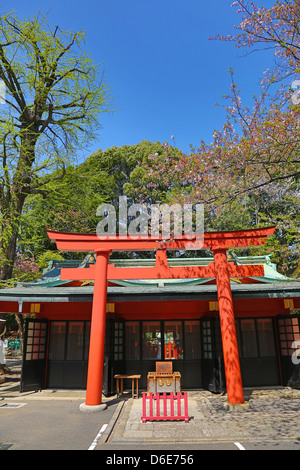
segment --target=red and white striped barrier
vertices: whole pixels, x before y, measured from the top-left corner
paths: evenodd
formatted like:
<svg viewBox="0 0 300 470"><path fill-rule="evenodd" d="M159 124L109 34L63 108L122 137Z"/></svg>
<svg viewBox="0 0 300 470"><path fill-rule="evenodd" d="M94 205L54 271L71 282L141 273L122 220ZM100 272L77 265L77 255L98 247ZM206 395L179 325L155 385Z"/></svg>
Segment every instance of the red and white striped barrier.
<svg viewBox="0 0 300 470"><path fill-rule="evenodd" d="M145 423L146 421L159 420L183 420L188 423L189 419L188 412L188 407L187 392L185 392L181 395L179 391L175 396L173 393L167 394L168 393L158 394L160 393L154 394L150 393L148 396L144 391L143 393L143 405L142 422Z"/></svg>

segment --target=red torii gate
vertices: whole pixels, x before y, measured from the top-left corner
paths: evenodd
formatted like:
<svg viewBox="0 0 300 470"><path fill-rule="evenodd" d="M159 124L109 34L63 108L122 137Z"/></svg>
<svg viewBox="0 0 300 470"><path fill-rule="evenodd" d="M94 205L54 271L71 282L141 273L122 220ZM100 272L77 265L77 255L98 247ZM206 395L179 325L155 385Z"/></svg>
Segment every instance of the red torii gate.
<svg viewBox="0 0 300 470"><path fill-rule="evenodd" d="M96 256L96 264L86 268L62 268L61 273L61 279L68 280L94 280L94 289L90 341L86 398L85 408L90 409L102 409L106 407L102 402L102 392L107 296L107 280L130 279L210 278L216 278L225 371L228 401L231 405L244 403L244 401L232 298L230 284L230 277L241 277L264 276L263 266L237 266L232 262L227 261L227 249L261 245L266 243L266 238L274 233L275 226L253 230L218 232L211 232L205 233L201 248L211 250L214 255L214 262L206 266L169 267L165 250L185 250L193 241L197 243L197 238L192 239L184 237L172 240L166 240L161 237L154 239L147 236L141 236L136 239L129 236L100 237L95 234L76 234L47 231L49 238L56 243L58 250L71 251L95 252ZM154 267L141 267L117 268L112 264L108 263L111 251L156 251L156 262Z"/></svg>

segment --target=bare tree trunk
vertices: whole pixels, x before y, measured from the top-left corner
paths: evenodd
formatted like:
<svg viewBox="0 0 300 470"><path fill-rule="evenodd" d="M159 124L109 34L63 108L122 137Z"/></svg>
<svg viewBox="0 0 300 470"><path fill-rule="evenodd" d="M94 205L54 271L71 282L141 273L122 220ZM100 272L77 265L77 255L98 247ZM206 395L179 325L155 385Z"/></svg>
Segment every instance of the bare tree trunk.
<svg viewBox="0 0 300 470"><path fill-rule="evenodd" d="M14 216L13 220L8 217L2 222L2 239L0 243L0 249L3 254L2 263L0 267L0 280L5 281L11 279L13 275L13 270L16 253L17 238L20 216L23 205L19 199L17 206L18 206L18 216L14 210ZM19 314L15 313L15 317L18 325L18 333L21 339L23 337L23 331L22 318L19 318ZM0 362L0 376L10 371L6 364ZM9 207L13 205L11 201L5 201L8 202L8 207L6 211L7 214L13 213L12 208L10 211ZM5 332L0 330L0 337L2 333L3 341L4 339ZM5 320L5 314L0 314L0 318ZM0 329L2 324L6 324L1 321L0 324ZM3 208L3 200L1 205ZM10 236L7 236L8 232Z"/></svg>
<svg viewBox="0 0 300 470"><path fill-rule="evenodd" d="M1 267L0 268L0 280L4 281L9 279L12 277L14 261L15 261L16 248L17 236L17 232L18 231L13 228L12 230L13 232L11 236L8 241L4 244L2 241L0 248L2 248L3 253L5 258Z"/></svg>
<svg viewBox="0 0 300 470"><path fill-rule="evenodd" d="M23 320L23 316L20 314L15 314L15 316L18 326L18 337L21 339L25 338L24 337Z"/></svg>

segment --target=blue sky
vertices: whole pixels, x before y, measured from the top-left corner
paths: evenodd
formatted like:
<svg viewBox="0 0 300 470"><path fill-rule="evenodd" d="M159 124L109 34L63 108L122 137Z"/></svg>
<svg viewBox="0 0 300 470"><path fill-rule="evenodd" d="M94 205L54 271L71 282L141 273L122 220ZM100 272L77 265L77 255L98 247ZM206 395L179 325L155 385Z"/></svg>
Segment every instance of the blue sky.
<svg viewBox="0 0 300 470"><path fill-rule="evenodd" d="M242 92L241 96L250 104L252 95L258 93L263 71L273 63L269 52L261 52L244 56L242 51L235 48L233 43L210 41L209 37L218 34L226 35L232 33L234 24L239 24L242 18L231 5L232 0L84 0L52 0L48 1L34 0L0 0L1 11L16 10L20 17L36 15L39 9L48 15L50 24L57 25L64 30L86 30L86 49L97 63L103 63L105 70L105 78L111 87L116 112L99 117L103 127L99 142L92 143L86 156L100 147L104 150L112 146L132 145L144 140L174 143L179 148L188 153L190 144L197 147L202 139L207 142L211 142L213 130L221 128L225 118L224 108L214 106L217 102L224 104L223 95L228 93L230 88L230 76L228 69L233 67L238 85ZM270 0L255 3L269 7L275 2Z"/></svg>

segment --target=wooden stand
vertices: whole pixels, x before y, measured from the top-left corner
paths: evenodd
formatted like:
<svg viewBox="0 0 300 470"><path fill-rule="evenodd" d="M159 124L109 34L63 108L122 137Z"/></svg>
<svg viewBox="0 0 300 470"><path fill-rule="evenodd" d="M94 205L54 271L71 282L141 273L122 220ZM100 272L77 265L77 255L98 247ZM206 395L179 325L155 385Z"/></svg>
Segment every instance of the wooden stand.
<svg viewBox="0 0 300 470"><path fill-rule="evenodd" d="M123 384L123 380L126 379L131 379L132 381L132 398L138 398L138 381L141 377L141 375L127 375L117 374L113 377L116 379L117 393L117 395L118 397L123 395L124 388ZM119 380L121 380L121 394L120 391L119 384ZM135 379L136 381L136 392L135 389Z"/></svg>

